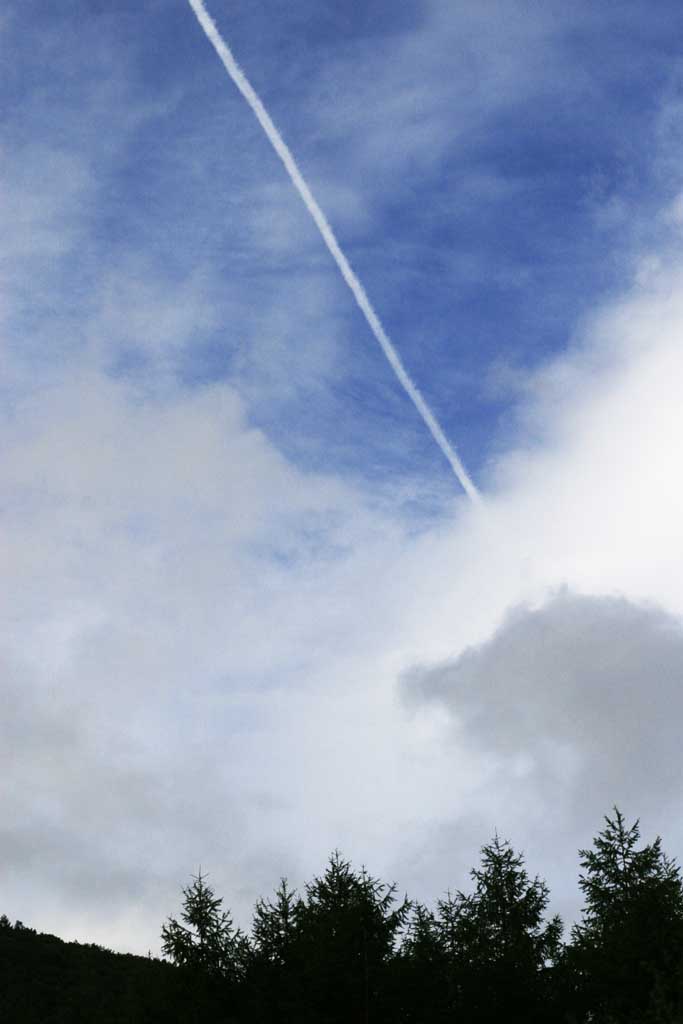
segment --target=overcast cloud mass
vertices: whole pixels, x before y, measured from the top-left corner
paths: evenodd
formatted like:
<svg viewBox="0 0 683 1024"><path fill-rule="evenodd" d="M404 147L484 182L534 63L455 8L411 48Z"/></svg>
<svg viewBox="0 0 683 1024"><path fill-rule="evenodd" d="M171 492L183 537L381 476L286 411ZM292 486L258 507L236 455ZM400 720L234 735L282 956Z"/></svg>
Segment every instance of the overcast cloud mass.
<svg viewBox="0 0 683 1024"><path fill-rule="evenodd" d="M159 927L200 862L240 924L283 874L296 886L321 868L333 847L426 901L466 885L479 848L498 828L550 882L555 906L570 920L578 909L576 848L587 845L613 803L683 857L679 723L683 712L683 485L681 478L683 330L683 107L679 5L493 2L306 0L207 5L293 151L404 361L483 493L483 507L472 507L389 369L279 163L183 2L9 2L0 18L0 44L9 57L3 91L0 296L0 658L3 712L0 718L0 911L44 931L131 951L159 951Z"/></svg>

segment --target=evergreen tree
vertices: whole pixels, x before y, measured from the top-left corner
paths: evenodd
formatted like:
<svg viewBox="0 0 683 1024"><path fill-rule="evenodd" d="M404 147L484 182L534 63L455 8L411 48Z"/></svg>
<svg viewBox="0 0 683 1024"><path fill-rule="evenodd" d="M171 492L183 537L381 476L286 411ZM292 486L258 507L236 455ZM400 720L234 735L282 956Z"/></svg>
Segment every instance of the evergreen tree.
<svg viewBox="0 0 683 1024"><path fill-rule="evenodd" d="M235 929L230 914L220 909L224 900L216 897L200 871L191 884L183 889L184 902L181 917L183 924L171 916L162 927L162 954L177 965L196 969L208 975L235 983L242 978L248 953L247 941L239 929Z"/></svg>
<svg viewBox="0 0 683 1024"><path fill-rule="evenodd" d="M299 903L296 892L288 887L287 880L283 878L272 899L257 899L252 928L252 941L248 975L249 1001L251 1019L259 1021L279 1021L293 1019L297 988L296 973L297 908Z"/></svg>
<svg viewBox="0 0 683 1024"><path fill-rule="evenodd" d="M552 969L559 955L562 927L559 916L546 923L544 916L549 898L548 886L541 879L529 879L522 855L516 854L508 842L503 842L496 836L482 851L481 867L472 871L475 888L473 893L467 896L460 894L440 903L437 924L451 963L451 987L463 1021L479 1022L498 1020L528 1024L552 1019Z"/></svg>
<svg viewBox="0 0 683 1024"><path fill-rule="evenodd" d="M595 839L593 849L580 851L583 872L579 883L585 898L582 922L573 928L573 942L567 958L574 977L575 1003L579 1019L600 1022L680 1021L680 966L683 947L683 889L679 867L663 853L660 837L641 848L639 821L628 827L622 813L615 807L613 818L605 817L605 826Z"/></svg>
<svg viewBox="0 0 683 1024"><path fill-rule="evenodd" d="M453 987L453 958L445 935L435 914L422 904L416 903L412 908L410 920L394 968L394 990L399 994L395 997L396 1018L409 1024L434 1024L452 1019L455 1002Z"/></svg>
<svg viewBox="0 0 683 1024"><path fill-rule="evenodd" d="M300 992L306 996L297 1020L314 1021L318 1024L377 1021L385 1018L388 1012L383 995L398 933L406 920L410 906L407 898L396 908L396 886L380 882L365 871L355 872L339 853L334 852L323 875L307 885L305 898L296 905L296 962L300 975Z"/></svg>
<svg viewBox="0 0 683 1024"><path fill-rule="evenodd" d="M276 891L274 900L258 899L255 906L252 936L255 951L263 960L280 967L285 964L295 935L297 900L296 891L289 888L287 881L284 877Z"/></svg>

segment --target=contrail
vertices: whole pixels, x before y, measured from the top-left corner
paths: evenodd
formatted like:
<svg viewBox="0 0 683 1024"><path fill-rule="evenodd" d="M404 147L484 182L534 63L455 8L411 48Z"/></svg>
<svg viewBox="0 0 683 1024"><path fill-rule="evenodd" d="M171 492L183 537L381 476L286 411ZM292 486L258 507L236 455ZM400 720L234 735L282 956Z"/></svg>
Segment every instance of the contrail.
<svg viewBox="0 0 683 1024"><path fill-rule="evenodd" d="M373 307L363 287L338 243L332 229L299 169L294 158L255 91L241 69L221 36L215 23L207 11L202 0L188 0L204 32L216 51L232 80L254 113L272 146L284 165L341 273L398 380L413 403L467 495L474 503L481 500L479 492L416 385L412 381Z"/></svg>

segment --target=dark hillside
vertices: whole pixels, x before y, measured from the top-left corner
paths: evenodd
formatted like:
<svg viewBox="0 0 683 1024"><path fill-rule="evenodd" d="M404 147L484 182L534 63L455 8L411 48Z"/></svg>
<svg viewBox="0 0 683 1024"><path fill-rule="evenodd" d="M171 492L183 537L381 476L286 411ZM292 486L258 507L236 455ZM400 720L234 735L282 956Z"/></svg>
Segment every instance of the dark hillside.
<svg viewBox="0 0 683 1024"><path fill-rule="evenodd" d="M5 1024L95 1024L174 1024L178 1022L228 1021L225 993L216 982L154 959L112 952L99 946L65 942L52 935L38 933L17 923L13 928L5 918L0 920L0 1020Z"/></svg>

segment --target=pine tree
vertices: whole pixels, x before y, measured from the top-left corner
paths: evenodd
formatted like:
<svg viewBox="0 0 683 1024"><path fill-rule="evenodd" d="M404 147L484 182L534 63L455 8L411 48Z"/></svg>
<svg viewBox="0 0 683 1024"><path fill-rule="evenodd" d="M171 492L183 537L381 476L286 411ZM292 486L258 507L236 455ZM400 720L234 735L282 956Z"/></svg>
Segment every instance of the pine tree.
<svg viewBox="0 0 683 1024"><path fill-rule="evenodd" d="M637 1022L680 1019L680 967L683 950L683 888L679 866L664 854L660 838L641 847L639 821L628 827L622 812L615 808L613 818L605 817L605 826L595 839L593 849L580 851L582 871L579 884L586 900L581 923L573 928L573 941L568 957L574 976L578 1010L582 1019L600 1022Z"/></svg>
<svg viewBox="0 0 683 1024"><path fill-rule="evenodd" d="M295 935L297 898L296 891L289 888L287 881L284 877L275 893L275 900L258 899L255 906L252 935L255 951L261 958L274 965L284 965L287 961L289 951Z"/></svg>
<svg viewBox="0 0 683 1024"><path fill-rule="evenodd" d="M294 1018L298 984L297 977L300 973L296 953L297 927L297 907L300 902L295 891L289 888L287 880L283 878L272 899L258 899L255 905L248 976L250 1016L253 1020L278 1022Z"/></svg>
<svg viewBox="0 0 683 1024"><path fill-rule="evenodd" d="M162 928L162 954L178 966L194 968L206 974L232 982L238 982L243 976L247 952L247 941L239 929L234 928L231 916L220 908L224 900L216 897L200 870L197 876L193 876L193 883L183 889L184 902L181 917L183 924L171 916Z"/></svg>
<svg viewBox="0 0 683 1024"><path fill-rule="evenodd" d="M410 906L406 899L396 907L396 886L384 883L371 876L363 869L356 873L337 851L331 856L325 873L306 886L305 898L298 903L296 910L297 937L296 950L302 974L301 985L307 999L298 1020L322 1022L376 1021L384 1011L381 1007L389 963L394 954L397 935L407 918Z"/></svg>
<svg viewBox="0 0 683 1024"><path fill-rule="evenodd" d="M396 1017L407 1024L434 1024L452 1019L455 1005L451 950L439 917L421 903L414 903L410 918L395 964L394 974ZM445 906L446 901L441 901L439 908Z"/></svg>
<svg viewBox="0 0 683 1024"><path fill-rule="evenodd" d="M481 867L472 871L475 889L470 895L459 894L440 904L437 921L445 948L449 949L453 975L452 983L464 1021L504 1020L510 1022L547 1021L551 1016L551 986L552 968L559 955L562 927L559 917L546 922L544 918L549 899L547 884L538 878L530 879L521 854L516 854L508 842L503 842L497 836L483 848Z"/></svg>

